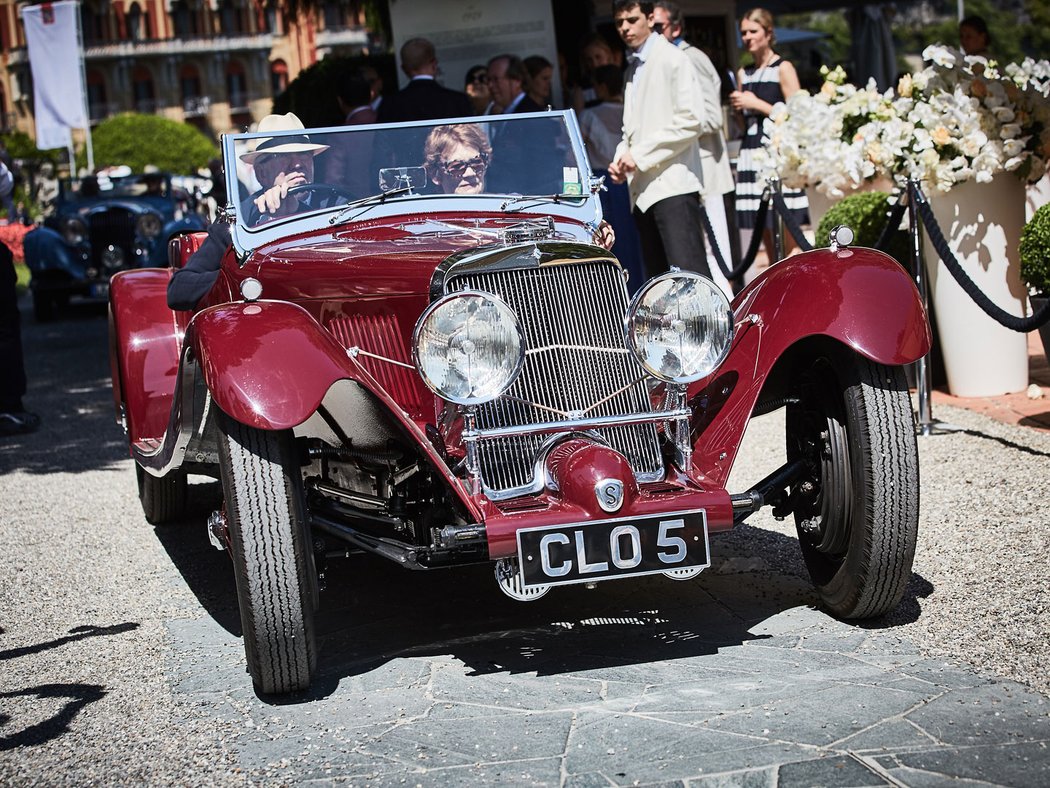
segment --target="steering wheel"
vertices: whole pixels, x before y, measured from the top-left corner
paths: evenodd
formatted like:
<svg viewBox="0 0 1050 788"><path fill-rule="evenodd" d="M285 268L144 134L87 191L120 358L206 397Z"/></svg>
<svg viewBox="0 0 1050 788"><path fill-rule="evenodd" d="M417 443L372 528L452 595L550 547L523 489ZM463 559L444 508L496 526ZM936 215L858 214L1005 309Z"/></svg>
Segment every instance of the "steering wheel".
<svg viewBox="0 0 1050 788"><path fill-rule="evenodd" d="M322 199L329 198L340 199L344 202L348 202L355 196L341 186L320 182L315 182L298 185L288 190L288 195L294 196L300 194L315 194Z"/></svg>

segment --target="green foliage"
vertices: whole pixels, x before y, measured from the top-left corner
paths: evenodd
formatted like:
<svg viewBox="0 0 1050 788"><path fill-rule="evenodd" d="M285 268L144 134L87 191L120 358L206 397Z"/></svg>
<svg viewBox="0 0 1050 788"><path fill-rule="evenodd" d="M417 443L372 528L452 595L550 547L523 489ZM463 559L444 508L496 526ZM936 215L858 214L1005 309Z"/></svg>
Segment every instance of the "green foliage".
<svg viewBox="0 0 1050 788"><path fill-rule="evenodd" d="M19 131L11 131L0 135L0 139L13 159L27 160L40 162L46 160L56 164L64 152L64 149L41 150L37 149L35 141L28 135Z"/></svg>
<svg viewBox="0 0 1050 788"><path fill-rule="evenodd" d="M888 219L888 214L892 207L887 192L860 192L847 196L829 209L820 222L815 234L816 246L828 247L831 230L836 226L845 225L851 228L855 235L854 245L875 248ZM885 251L905 266L908 264L910 252L908 232L897 230L890 237L888 247Z"/></svg>
<svg viewBox="0 0 1050 788"><path fill-rule="evenodd" d="M397 85L395 63L392 56L329 56L301 71L284 92L275 98L273 112L277 114L294 112L308 129L342 125L345 119L338 107L335 86L364 66L370 66L378 71L388 91Z"/></svg>
<svg viewBox="0 0 1050 788"><path fill-rule="evenodd" d="M1050 204L1045 204L1037 210L1022 231L1019 245L1020 259L1020 275L1025 284L1043 297L1050 297Z"/></svg>
<svg viewBox="0 0 1050 788"><path fill-rule="evenodd" d="M155 115L126 113L109 118L98 125L92 132L94 164L96 168L121 165L128 165L135 173L141 173L147 165L153 165L161 170L179 174L190 174L205 166L209 160L218 155L218 149L208 137L191 125L174 121ZM86 166L86 151L82 149L77 152L77 168Z"/></svg>

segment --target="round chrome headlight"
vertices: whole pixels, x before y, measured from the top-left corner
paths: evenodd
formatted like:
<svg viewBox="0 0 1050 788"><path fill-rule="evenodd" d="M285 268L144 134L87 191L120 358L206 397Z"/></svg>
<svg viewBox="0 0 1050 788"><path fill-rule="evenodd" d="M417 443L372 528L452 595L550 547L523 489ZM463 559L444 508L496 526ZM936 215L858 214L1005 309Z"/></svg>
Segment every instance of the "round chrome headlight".
<svg viewBox="0 0 1050 788"><path fill-rule="evenodd" d="M714 371L727 355L732 340L734 323L732 310L726 296L710 279L691 272L671 272L652 279L642 287L632 300L627 314L625 327L629 344L644 369L660 380L683 384L702 379Z"/></svg>
<svg viewBox="0 0 1050 788"><path fill-rule="evenodd" d="M426 385L439 396L456 404L473 405L490 401L506 391L519 375L524 359L524 343L518 320L510 308L494 295L479 291L463 291L446 296L432 304L422 315L414 330L413 349L416 365Z"/></svg>
<svg viewBox="0 0 1050 788"><path fill-rule="evenodd" d="M78 217L74 216L70 216L63 221L61 228L61 232L67 244L75 246L83 243L87 236L87 227L84 221Z"/></svg>
<svg viewBox="0 0 1050 788"><path fill-rule="evenodd" d="M136 224L136 231L141 237L150 238L156 237L161 231L162 225L160 217L154 213L144 213L138 217Z"/></svg>

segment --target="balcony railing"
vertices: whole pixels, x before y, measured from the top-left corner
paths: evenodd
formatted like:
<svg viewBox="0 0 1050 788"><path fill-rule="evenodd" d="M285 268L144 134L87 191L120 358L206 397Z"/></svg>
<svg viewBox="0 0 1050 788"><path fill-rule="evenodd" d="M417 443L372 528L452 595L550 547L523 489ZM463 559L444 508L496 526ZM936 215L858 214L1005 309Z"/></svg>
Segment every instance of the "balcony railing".
<svg viewBox="0 0 1050 788"><path fill-rule="evenodd" d="M192 55L216 53L250 52L255 51L269 53L273 46L274 36L271 32L239 35L219 35L207 37L156 40L122 41L85 45L85 60L89 61L119 57L140 56ZM28 63L27 51L25 47L10 49L7 67Z"/></svg>
<svg viewBox="0 0 1050 788"><path fill-rule="evenodd" d="M335 27L321 30L316 33L316 47L351 46L365 47L369 45L369 38L368 31L362 27Z"/></svg>
<svg viewBox="0 0 1050 788"><path fill-rule="evenodd" d="M239 91L231 91L229 95L229 106L231 112L248 112L250 97L247 92L238 90Z"/></svg>

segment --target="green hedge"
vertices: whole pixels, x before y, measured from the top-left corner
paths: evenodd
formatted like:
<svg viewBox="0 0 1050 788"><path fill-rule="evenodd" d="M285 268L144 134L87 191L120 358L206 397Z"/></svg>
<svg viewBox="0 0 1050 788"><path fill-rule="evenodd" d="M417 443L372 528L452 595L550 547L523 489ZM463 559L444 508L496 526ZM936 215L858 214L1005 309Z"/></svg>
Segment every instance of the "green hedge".
<svg viewBox="0 0 1050 788"><path fill-rule="evenodd" d="M1019 245L1020 259L1020 272L1022 280L1039 295L1050 298L1050 204L1045 204L1037 210L1022 231Z"/></svg>
<svg viewBox="0 0 1050 788"><path fill-rule="evenodd" d="M874 248L887 222L888 214L892 207L888 194L881 192L863 192L847 196L830 208L820 222L815 235L816 247L828 247L831 230L836 226L843 225L849 226L855 234L854 245ZM886 252L907 268L910 260L910 245L908 233L902 230L897 230L891 235Z"/></svg>
<svg viewBox="0 0 1050 788"><path fill-rule="evenodd" d="M153 165L161 170L178 174L190 174L207 165L208 161L218 155L218 149L206 135L191 125L170 120L157 115L127 113L111 117L99 124L92 132L93 156L96 169L127 164L135 173L141 173L147 165ZM86 166L86 151L82 148L76 153L78 169Z"/></svg>

